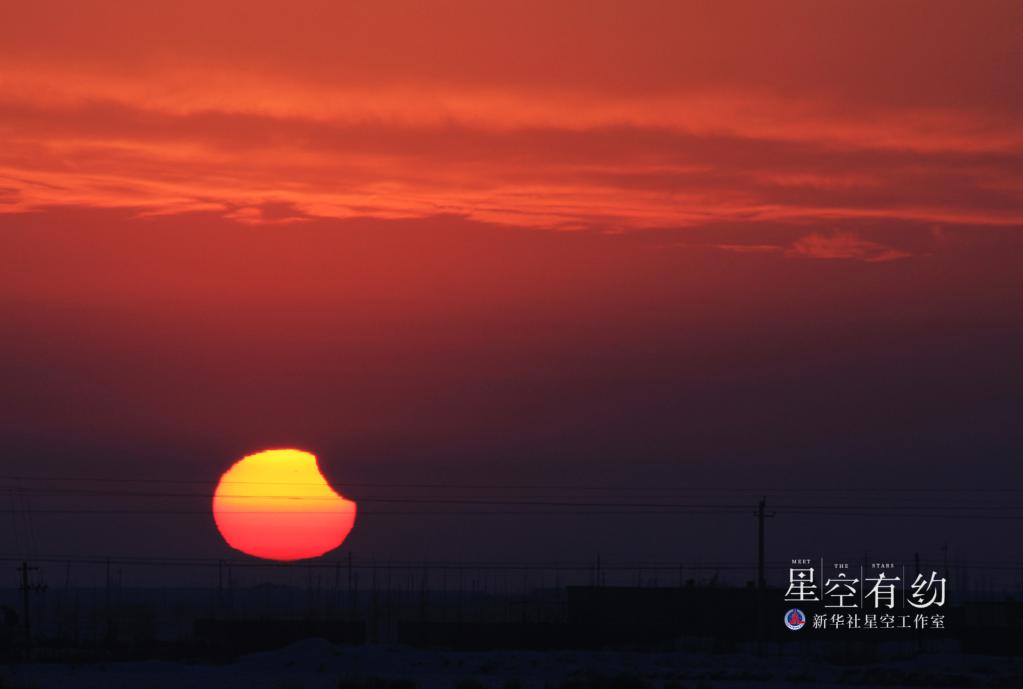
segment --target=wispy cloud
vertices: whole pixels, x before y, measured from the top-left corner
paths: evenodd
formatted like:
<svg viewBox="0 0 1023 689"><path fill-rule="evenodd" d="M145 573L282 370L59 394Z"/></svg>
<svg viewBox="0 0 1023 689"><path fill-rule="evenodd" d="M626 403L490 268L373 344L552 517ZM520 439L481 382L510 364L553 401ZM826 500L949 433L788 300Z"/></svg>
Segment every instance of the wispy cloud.
<svg viewBox="0 0 1023 689"><path fill-rule="evenodd" d="M227 10L201 14L218 40L198 39L187 1L180 12L138 8L99 19L70 8L54 26L42 10L21 8L17 34L0 28L0 93L0 211L17 212L57 205L134 208L147 215L212 210L247 223L282 223L306 217L416 218L442 214L538 228L621 230L774 221L810 226L817 234L787 249L793 255L891 260L897 256L824 232L836 223L862 218L979 226L1023 226L1023 100L990 78L985 53L964 51L971 90L953 103L924 55L905 50L919 19L892 10L888 24L897 35L880 40L875 57L899 64L902 71L874 70L869 78L841 47L858 42L856 22L826 45L812 45L816 32L797 31L767 50L756 14L699 10L730 39L706 45L702 32L690 31L692 9L637 6L624 14L566 3L564 9L494 5L498 9L446 11L435 23L373 8L356 14L317 5L313 14L294 7L294 22L284 29L273 13L256 10L243 32ZM935 40L974 40L978 47L1002 40L1005 21L993 11L986 34L966 37L932 26ZM818 62L803 59L811 47L843 81L839 89L816 77ZM810 4L792 13L795 21L815 12ZM36 48L49 36L57 36L49 53ZM542 26L561 27L548 37Z"/></svg>
<svg viewBox="0 0 1023 689"><path fill-rule="evenodd" d="M888 262L920 255L915 252L895 247L876 241L865 238L856 232L846 231L831 231L827 232L814 232L800 237L791 243L779 244L726 243L714 244L715 248L728 252L746 254L776 254L796 259L852 260L870 262Z"/></svg>
<svg viewBox="0 0 1023 689"><path fill-rule="evenodd" d="M715 245L715 247L721 250L735 253L746 254L772 254L784 252L784 247L779 245L769 244L744 244L725 243Z"/></svg>
<svg viewBox="0 0 1023 689"><path fill-rule="evenodd" d="M803 237L792 244L785 252L787 256L800 258L860 260L870 262L885 262L908 258L914 254L873 241L869 241L851 232L836 232L831 234L814 233Z"/></svg>

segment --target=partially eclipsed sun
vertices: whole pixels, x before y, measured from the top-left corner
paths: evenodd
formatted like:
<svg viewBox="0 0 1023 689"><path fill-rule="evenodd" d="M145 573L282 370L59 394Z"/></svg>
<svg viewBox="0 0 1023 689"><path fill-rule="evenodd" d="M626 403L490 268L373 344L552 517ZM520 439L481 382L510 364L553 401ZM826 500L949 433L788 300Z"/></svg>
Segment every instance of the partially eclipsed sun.
<svg viewBox="0 0 1023 689"><path fill-rule="evenodd" d="M356 513L356 503L343 497L333 490L319 470L316 457L308 452L292 449L275 449L246 456L233 465L220 479L213 500L214 519L221 534L230 546L247 554L266 559L286 561L319 556L341 545L353 527Z"/></svg>

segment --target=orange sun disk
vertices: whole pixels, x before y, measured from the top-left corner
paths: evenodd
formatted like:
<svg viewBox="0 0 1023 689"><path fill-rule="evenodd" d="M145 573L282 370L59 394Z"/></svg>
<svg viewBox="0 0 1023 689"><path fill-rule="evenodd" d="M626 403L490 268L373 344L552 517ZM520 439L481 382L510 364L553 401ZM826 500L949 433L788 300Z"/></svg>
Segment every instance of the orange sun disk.
<svg viewBox="0 0 1023 689"><path fill-rule="evenodd" d="M246 456L233 465L220 479L213 498L213 512L217 528L229 546L247 554L266 559L284 561L316 557L340 546L354 526L356 503L343 497L334 490L320 472L315 455L297 449L273 449Z"/></svg>

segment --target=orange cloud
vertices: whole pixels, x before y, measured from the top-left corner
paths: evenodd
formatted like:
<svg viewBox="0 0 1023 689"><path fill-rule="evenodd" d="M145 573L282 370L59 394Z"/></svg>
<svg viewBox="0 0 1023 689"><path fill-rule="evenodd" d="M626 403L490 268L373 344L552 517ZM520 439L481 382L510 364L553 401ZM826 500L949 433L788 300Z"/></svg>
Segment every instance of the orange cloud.
<svg viewBox="0 0 1023 689"><path fill-rule="evenodd" d="M828 233L816 232L800 237L790 244L759 244L725 243L714 245L718 249L734 253L749 254L781 254L789 258L834 259L854 260L870 262L887 262L911 257L918 254L864 238L855 232L837 231Z"/></svg>
<svg viewBox="0 0 1023 689"><path fill-rule="evenodd" d="M877 242L866 240L852 232L836 232L831 234L814 233L803 237L794 242L785 252L787 256L800 258L860 260L870 262L885 262L908 258L913 254Z"/></svg>
<svg viewBox="0 0 1023 689"><path fill-rule="evenodd" d="M965 33L903 8L891 8L883 28L863 11L854 11L825 39L813 24L824 19L812 3L726 11L702 5L602 7L581 4L488 3L488 8L443 3L425 16L414 4L386 4L358 10L317 2L289 5L288 22L270 5L245 5L244 27L230 2L212 9L186 2L128 8L100 3L86 11L73 2L19 7L0 33L0 143L0 211L20 212L61 205L136 209L145 215L214 210L246 223L291 222L304 217L417 218L440 214L537 228L614 230L695 226L721 222L784 221L800 224L859 218L972 225L1023 226L1022 101L994 69L1008 54L988 51L1012 43L1001 7L971 14L976 30ZM923 21L933 42L970 45L956 69L964 71L959 99L951 99L929 51L910 51ZM875 51L852 51L869 28ZM773 39L761 30L766 20L780 32Z"/></svg>

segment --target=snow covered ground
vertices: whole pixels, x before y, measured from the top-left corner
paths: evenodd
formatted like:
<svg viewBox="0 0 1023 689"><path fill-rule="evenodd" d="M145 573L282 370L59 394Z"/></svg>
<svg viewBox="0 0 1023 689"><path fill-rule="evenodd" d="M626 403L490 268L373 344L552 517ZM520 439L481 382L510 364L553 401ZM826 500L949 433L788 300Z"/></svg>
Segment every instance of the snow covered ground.
<svg viewBox="0 0 1023 689"><path fill-rule="evenodd" d="M818 660L789 647L784 657L684 652L536 652L514 651L468 652L434 651L387 646L342 647L313 638L276 651L247 655L227 664L150 661L79 665L35 664L0 669L0 689L325 689L545 689L768 689L778 687L912 686L917 687L986 687L1023 688L1023 659L968 656L951 653L937 653L870 664L838 665ZM388 682L383 680L407 679L415 684Z"/></svg>

